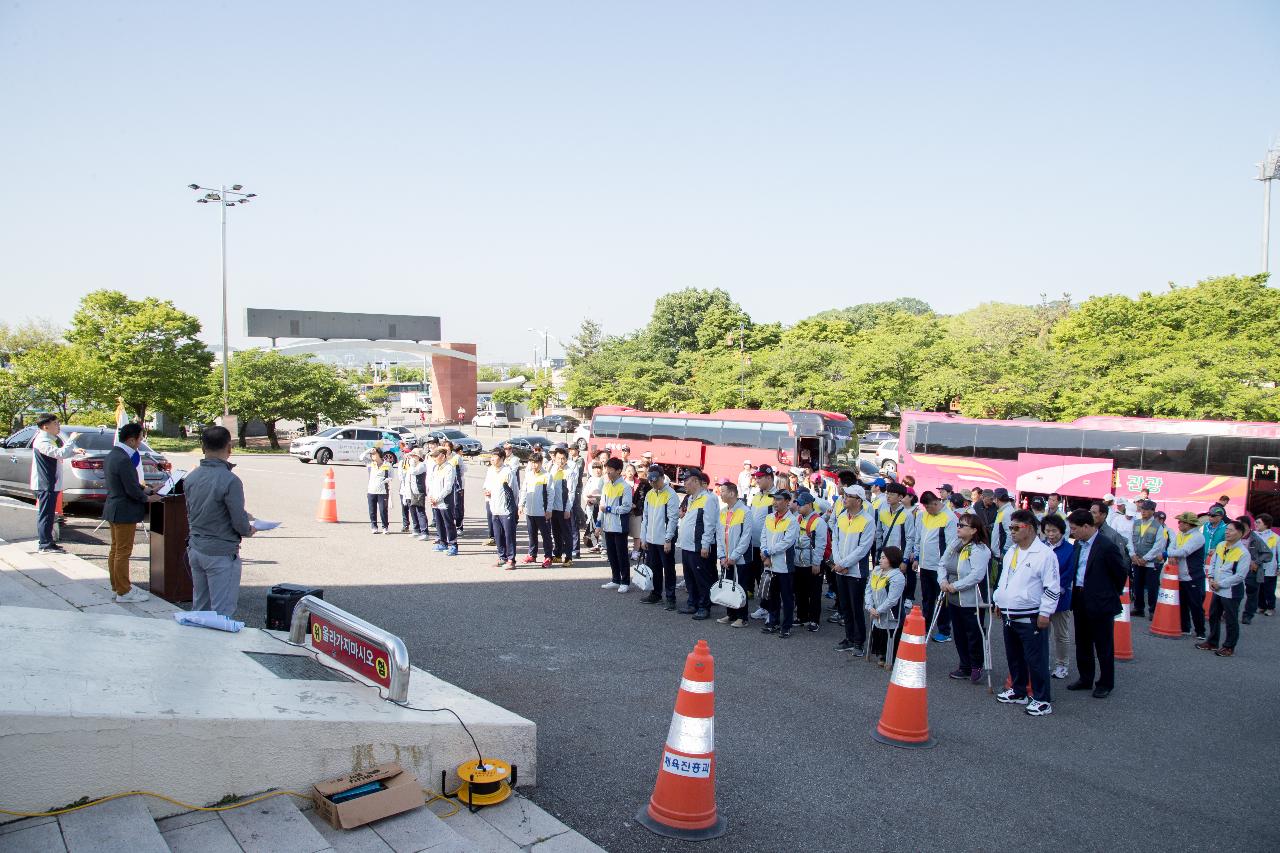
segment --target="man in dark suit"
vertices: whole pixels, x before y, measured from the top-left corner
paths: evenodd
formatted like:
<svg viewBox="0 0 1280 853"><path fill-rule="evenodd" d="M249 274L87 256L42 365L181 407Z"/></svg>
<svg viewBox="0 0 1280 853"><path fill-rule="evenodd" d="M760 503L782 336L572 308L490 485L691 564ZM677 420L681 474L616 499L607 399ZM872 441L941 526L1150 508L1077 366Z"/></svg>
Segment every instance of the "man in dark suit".
<svg viewBox="0 0 1280 853"><path fill-rule="evenodd" d="M1114 617L1122 611L1120 596L1127 576L1127 558L1112 539L1102 534L1093 515L1087 510L1075 510L1068 517L1068 523L1076 543L1071 559L1075 569L1072 584L1071 608L1073 612L1076 637L1076 653L1079 679L1066 688L1075 691L1092 689L1094 698L1105 698L1114 687ZM1095 684L1095 654L1097 659L1098 677Z"/></svg>
<svg viewBox="0 0 1280 853"><path fill-rule="evenodd" d="M108 563L111 585L117 602L130 603L146 601L150 595L130 584L129 563L134 544L137 526L145 517L147 504L153 499L140 483L138 475L139 449L143 433L141 425L136 423L126 423L118 429L116 444L104 459L104 477L108 491L102 517L110 526L111 542Z"/></svg>

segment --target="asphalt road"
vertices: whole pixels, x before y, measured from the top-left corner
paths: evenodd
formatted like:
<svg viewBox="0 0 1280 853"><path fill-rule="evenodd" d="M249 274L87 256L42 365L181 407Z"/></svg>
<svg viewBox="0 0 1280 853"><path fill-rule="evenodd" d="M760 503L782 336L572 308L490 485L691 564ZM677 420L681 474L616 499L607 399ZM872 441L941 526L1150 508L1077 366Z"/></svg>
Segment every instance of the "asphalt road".
<svg viewBox="0 0 1280 853"><path fill-rule="evenodd" d="M730 832L698 848L709 851L892 849L1273 850L1280 848L1274 801L1280 696L1280 619L1261 617L1245 628L1236 658L1219 659L1184 642L1152 638L1143 619L1134 622L1136 662L1118 665L1116 692L1102 701L1054 686L1054 715L1036 720L995 702L985 688L946 679L956 660L952 645L929 644L929 699L936 749L898 750L871 741L889 677L884 671L831 650L836 626L781 639L670 614L598 587L609 574L601 559L585 559L570 569L496 570L479 523L467 525L460 557L449 559L410 537L369 535L361 467L336 466L340 525L313 522L324 471L287 458L247 456L238 459L252 512L285 525L246 542L240 619L261 626L267 589L276 582L324 586L326 599L403 636L415 664L535 721L539 728L539 771L534 800L610 851L663 851L685 846L652 835L633 820L652 790L685 656L698 638L706 638L716 659L718 796ZM76 553L102 560L107 545L91 532L95 519L73 517L63 542ZM31 510L0 505L0 529L12 536L35 522ZM478 466L472 466L467 511L482 518ZM133 578L145 585L145 544L139 543ZM1003 653L997 641L996 678L1004 680Z"/></svg>

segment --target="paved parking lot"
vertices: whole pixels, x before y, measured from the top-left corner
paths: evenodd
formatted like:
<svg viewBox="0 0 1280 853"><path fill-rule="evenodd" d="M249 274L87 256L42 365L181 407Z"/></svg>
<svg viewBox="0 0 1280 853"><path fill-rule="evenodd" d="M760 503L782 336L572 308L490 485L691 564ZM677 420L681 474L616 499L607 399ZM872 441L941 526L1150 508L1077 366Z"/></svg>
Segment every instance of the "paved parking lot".
<svg viewBox="0 0 1280 853"><path fill-rule="evenodd" d="M1103 702L1055 687L1055 715L1037 720L995 702L985 689L945 678L955 661L952 646L929 644L929 699L936 749L912 752L879 745L868 736L881 710L888 674L831 650L834 625L783 640L671 614L598 587L609 573L600 559L583 560L570 569L501 571L483 542L478 465L469 472L468 523L459 557L450 559L408 536L368 534L362 467L336 466L341 524L313 522L324 470L282 457L238 457L251 511L285 526L247 542L240 617L253 626L264 623L266 589L282 581L323 586L326 599L403 636L415 664L538 722L539 783L530 796L574 828L611 851L661 851L681 846L649 834L632 819L651 792L686 652L706 637L716 660L719 803L730 833L699 848L711 851L892 849L1273 850L1280 848L1274 805L1280 619L1260 618L1244 632L1238 655L1228 661L1146 633L1147 621L1134 622L1136 662L1119 665L1116 692ZM75 552L102 560L107 549L90 518L73 518L65 542ZM0 505L0 529L11 534L35 523L31 511ZM133 578L145 584L145 546L140 542ZM1003 655L997 643L997 676L1003 677Z"/></svg>

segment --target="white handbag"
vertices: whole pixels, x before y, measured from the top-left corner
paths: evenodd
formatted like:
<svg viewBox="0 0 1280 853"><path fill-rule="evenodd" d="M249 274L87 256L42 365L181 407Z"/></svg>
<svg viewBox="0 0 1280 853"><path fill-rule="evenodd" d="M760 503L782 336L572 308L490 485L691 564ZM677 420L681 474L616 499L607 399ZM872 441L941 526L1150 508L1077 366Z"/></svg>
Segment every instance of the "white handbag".
<svg viewBox="0 0 1280 853"><path fill-rule="evenodd" d="M739 609L746 606L746 592L735 580L726 579L722 567L718 580L710 587L709 597L712 602L730 609Z"/></svg>
<svg viewBox="0 0 1280 853"><path fill-rule="evenodd" d="M643 592L653 592L654 586L652 572L650 568L636 552L631 569L631 584L639 590Z"/></svg>

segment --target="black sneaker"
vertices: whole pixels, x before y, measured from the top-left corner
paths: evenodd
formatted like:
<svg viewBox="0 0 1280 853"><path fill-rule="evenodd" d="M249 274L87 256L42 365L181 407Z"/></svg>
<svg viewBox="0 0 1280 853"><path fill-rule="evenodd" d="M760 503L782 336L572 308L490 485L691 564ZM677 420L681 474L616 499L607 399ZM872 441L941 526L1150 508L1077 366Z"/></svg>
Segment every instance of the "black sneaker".
<svg viewBox="0 0 1280 853"><path fill-rule="evenodd" d="M838 613L828 617L827 622L834 624L843 624L843 619Z"/></svg>
<svg viewBox="0 0 1280 853"><path fill-rule="evenodd" d="M668 599L664 607L664 610L672 612L677 611L677 606L675 601Z"/></svg>
<svg viewBox="0 0 1280 853"><path fill-rule="evenodd" d="M662 602L662 597L654 592L650 592L649 594L639 599L641 603L652 604Z"/></svg>
<svg viewBox="0 0 1280 853"><path fill-rule="evenodd" d="M791 630L783 630L778 634L779 638L785 639L791 637Z"/></svg>
<svg viewBox="0 0 1280 853"><path fill-rule="evenodd" d="M777 626L772 626L767 624L761 628L761 632L765 634L771 634L778 633L779 629Z"/></svg>
<svg viewBox="0 0 1280 853"><path fill-rule="evenodd" d="M853 645L851 648L851 655L854 657L863 657L865 654L865 650L863 646L857 645Z"/></svg>
<svg viewBox="0 0 1280 853"><path fill-rule="evenodd" d="M692 615L696 613L696 609L690 606L686 605L686 606L677 610L678 613L682 615Z"/></svg>
<svg viewBox="0 0 1280 853"><path fill-rule="evenodd" d="M847 651L855 645L846 639L843 639L834 646L834 650L841 651Z"/></svg>
<svg viewBox="0 0 1280 853"><path fill-rule="evenodd" d="M806 627L809 632L816 632L820 629L817 623L810 622Z"/></svg>
<svg viewBox="0 0 1280 853"><path fill-rule="evenodd" d="M699 609L692 615L692 619L699 621L705 620L709 618L709 612L704 609Z"/></svg>
<svg viewBox="0 0 1280 853"><path fill-rule="evenodd" d="M56 544L39 548L38 549L37 553L66 553L65 549L59 545Z"/></svg>

